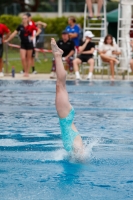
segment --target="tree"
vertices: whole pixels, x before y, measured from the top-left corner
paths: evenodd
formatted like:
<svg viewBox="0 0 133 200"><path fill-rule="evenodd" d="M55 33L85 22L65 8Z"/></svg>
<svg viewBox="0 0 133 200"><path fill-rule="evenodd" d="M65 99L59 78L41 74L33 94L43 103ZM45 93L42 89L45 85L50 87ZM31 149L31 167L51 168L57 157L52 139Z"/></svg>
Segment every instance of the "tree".
<svg viewBox="0 0 133 200"><path fill-rule="evenodd" d="M1 12L3 8L4 10L5 7L9 7L13 4L15 3L19 5L20 5L21 10L22 12L29 11L36 12L40 3L40 0L31 0L33 1L29 0L29 4L28 2L27 4L25 0L12 0L12 3L11 0L6 0L6 1L4 0L0 0L0 5L2 9L1 8Z"/></svg>
<svg viewBox="0 0 133 200"><path fill-rule="evenodd" d="M14 0L14 2L20 4L21 6L21 11L29 11L36 12L38 8L40 1L41 0L34 0L31 2L30 0L29 3L26 3L25 0Z"/></svg>

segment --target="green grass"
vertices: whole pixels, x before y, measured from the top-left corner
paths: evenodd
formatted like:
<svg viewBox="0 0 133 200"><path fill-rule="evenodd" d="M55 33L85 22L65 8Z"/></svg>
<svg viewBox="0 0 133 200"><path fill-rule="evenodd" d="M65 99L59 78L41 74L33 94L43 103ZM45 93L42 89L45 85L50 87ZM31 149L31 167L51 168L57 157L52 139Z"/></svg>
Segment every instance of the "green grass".
<svg viewBox="0 0 133 200"><path fill-rule="evenodd" d="M22 69L22 64L20 58L19 50L9 50L8 53L8 73L10 73L13 66L15 68L15 72L19 74ZM44 57L42 53L39 53L39 62L35 62L35 68L38 73L49 73L51 72L52 62L52 54L50 53L46 53L45 58L49 59L47 60L49 61L44 61ZM4 64L4 70L6 73L6 64ZM3 58L4 60L5 58L5 54Z"/></svg>
<svg viewBox="0 0 133 200"><path fill-rule="evenodd" d="M12 66L13 68L14 66L16 74L17 73L20 73L21 69L22 71L22 66L20 58L19 50L9 48L8 53L8 70L7 72L10 73L11 73ZM39 53L39 61L41 62L35 62L35 69L37 72L38 73L49 73L51 72L52 62L52 58L53 58L51 53L47 53L45 54L45 58L49 59L48 60L47 62L44 61L44 57L42 53ZM99 75L102 73L96 70L95 71L94 73L98 75L99 73ZM107 70L104 70L103 74L106 75L107 75ZM4 71L6 72L6 64L4 64ZM89 73L88 72L88 68L86 71L85 69L85 74ZM5 54L3 57L4 60L5 56Z"/></svg>

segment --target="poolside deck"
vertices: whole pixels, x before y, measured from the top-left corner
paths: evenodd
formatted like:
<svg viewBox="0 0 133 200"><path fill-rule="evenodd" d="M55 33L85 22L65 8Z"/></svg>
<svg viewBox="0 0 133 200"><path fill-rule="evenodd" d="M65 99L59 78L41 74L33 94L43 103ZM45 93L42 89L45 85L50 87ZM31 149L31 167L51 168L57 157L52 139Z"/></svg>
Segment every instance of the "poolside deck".
<svg viewBox="0 0 133 200"><path fill-rule="evenodd" d="M57 80L55 79L50 79L50 74L30 74L30 76L28 77L23 77L23 75L21 74L15 74L15 78L12 77L11 74L7 74L9 75L5 75L4 77L0 77L0 80ZM101 75L94 75L93 78L93 80L99 80L108 81L109 79L108 75L103 75L103 79ZM116 82L118 79L118 81L123 80L128 80L128 76L126 75L123 77L122 75L119 75L115 76L115 78ZM74 74L72 75L67 75L67 80L75 80L75 76ZM132 81L133 81L133 76L131 75L130 74L129 80ZM82 79L83 81L86 80L86 74Z"/></svg>

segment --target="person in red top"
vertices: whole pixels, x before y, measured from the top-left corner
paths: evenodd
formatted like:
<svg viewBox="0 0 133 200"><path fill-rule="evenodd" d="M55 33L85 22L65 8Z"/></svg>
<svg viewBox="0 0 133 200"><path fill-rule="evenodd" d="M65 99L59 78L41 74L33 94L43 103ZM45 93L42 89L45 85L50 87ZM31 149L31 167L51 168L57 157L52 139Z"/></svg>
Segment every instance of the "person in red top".
<svg viewBox="0 0 133 200"><path fill-rule="evenodd" d="M33 23L33 25L29 25L29 21L27 16L25 13L22 17L22 24L20 24L17 28L10 36L5 42L7 42L14 38L18 33L21 41L20 54L23 67L24 71L24 76L28 77L29 76L29 72L31 64L32 53L34 48L33 43L34 37L35 37L40 34L41 30L37 28ZM36 31L36 33L33 37L33 32Z"/></svg>
<svg viewBox="0 0 133 200"><path fill-rule="evenodd" d="M6 38L5 39L9 37L10 31L6 25L2 24L0 24L0 77L3 77L4 75L2 71L3 63L2 57L3 55L3 43L4 39L3 41L3 35L6 34Z"/></svg>
<svg viewBox="0 0 133 200"><path fill-rule="evenodd" d="M130 38L133 38L133 20L131 22L131 27L130 34ZM133 18L133 16L131 17Z"/></svg>
<svg viewBox="0 0 133 200"><path fill-rule="evenodd" d="M27 12L26 14L28 17L29 21L29 25L33 25L37 27L42 31L40 27L38 26L41 25L45 28L47 25L46 23L40 21L36 22L35 23L32 19L31 13ZM32 59L31 65L32 63L31 67L32 65L31 69L32 67L32 73L35 74L38 72L35 70L35 48L34 50L33 48ZM37 37L35 37L33 41L34 48L36 47L36 43L39 36ZM35 30L33 33L33 37L36 33L36 32Z"/></svg>
<svg viewBox="0 0 133 200"><path fill-rule="evenodd" d="M31 69L32 67L32 73L35 74L37 73L35 69L35 59L34 61L35 55L35 49L34 49L33 49L31 61L31 67L32 65ZM32 25L37 26L36 24L32 19L31 13L27 12L26 14L28 18L29 22L29 25L32 26ZM36 37L34 37L33 44L34 48L36 47ZM33 33L33 37L36 33L36 32L35 30Z"/></svg>

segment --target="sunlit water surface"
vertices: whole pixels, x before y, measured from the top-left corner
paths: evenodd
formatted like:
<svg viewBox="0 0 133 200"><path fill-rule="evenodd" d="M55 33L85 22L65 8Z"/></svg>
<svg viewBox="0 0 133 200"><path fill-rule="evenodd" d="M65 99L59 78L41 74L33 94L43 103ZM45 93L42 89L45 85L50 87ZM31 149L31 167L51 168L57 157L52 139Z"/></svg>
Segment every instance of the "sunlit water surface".
<svg viewBox="0 0 133 200"><path fill-rule="evenodd" d="M73 81L67 82L67 87L71 103L76 110L75 123L83 139L85 147L86 158L83 163L77 163L74 159L70 158L63 148L57 114L56 113L54 100L55 98L55 81L1 81L0 82L0 200L125 200L129 199L133 200L133 82L117 82L113 83L107 82L91 82L93 83L83 82L76 83Z"/></svg>

